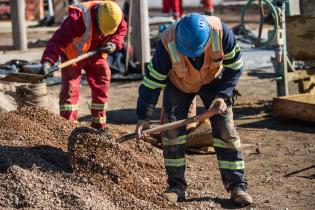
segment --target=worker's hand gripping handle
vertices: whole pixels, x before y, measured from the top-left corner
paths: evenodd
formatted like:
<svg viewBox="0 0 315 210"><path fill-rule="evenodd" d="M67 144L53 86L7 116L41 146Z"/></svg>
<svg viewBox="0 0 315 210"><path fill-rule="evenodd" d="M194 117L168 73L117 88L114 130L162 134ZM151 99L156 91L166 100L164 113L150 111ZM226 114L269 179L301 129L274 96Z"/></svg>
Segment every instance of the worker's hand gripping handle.
<svg viewBox="0 0 315 210"><path fill-rule="evenodd" d="M218 113L217 109L211 109L206 112L203 113L203 114L192 117L185 119L169 123L152 128L151 129L143 130L142 133L146 135L158 133L166 131L172 129L187 125L188 124L196 122L200 122ZM132 133L117 139L116 141L119 143L135 138L136 138L136 133Z"/></svg>
<svg viewBox="0 0 315 210"><path fill-rule="evenodd" d="M47 77L51 77L53 72L58 71L60 69L59 66L60 65L55 65L50 68L49 69L48 73L45 75L44 76L45 80Z"/></svg>
<svg viewBox="0 0 315 210"><path fill-rule="evenodd" d="M45 79L46 78L52 74L54 72L59 70L60 69L65 68L72 65L73 64L83 60L91 57L95 55L105 51L109 49L109 46L105 46L107 47L101 47L93 51L91 51L87 53L81 55L76 58L72 59L60 64L52 66L49 70L49 73L45 75Z"/></svg>
<svg viewBox="0 0 315 210"><path fill-rule="evenodd" d="M202 121L212 116L217 113L216 110L212 109L208 111L203 113L203 114L192 117L186 119L173 122L169 123L146 130L145 129L142 133L147 135L166 131L167 130L168 130L180 127L191 123L198 122Z"/></svg>

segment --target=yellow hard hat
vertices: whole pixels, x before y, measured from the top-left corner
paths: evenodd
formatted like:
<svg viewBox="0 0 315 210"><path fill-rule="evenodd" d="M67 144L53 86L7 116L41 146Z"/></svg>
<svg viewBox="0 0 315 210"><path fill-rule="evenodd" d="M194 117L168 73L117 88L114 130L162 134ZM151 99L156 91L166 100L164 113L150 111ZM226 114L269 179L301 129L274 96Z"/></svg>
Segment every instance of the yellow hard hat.
<svg viewBox="0 0 315 210"><path fill-rule="evenodd" d="M111 1L105 1L101 4L99 5L98 12L98 21L99 27L103 34L110 35L115 33L117 29L119 24L121 23L123 16L122 12L120 8L115 2Z"/></svg>

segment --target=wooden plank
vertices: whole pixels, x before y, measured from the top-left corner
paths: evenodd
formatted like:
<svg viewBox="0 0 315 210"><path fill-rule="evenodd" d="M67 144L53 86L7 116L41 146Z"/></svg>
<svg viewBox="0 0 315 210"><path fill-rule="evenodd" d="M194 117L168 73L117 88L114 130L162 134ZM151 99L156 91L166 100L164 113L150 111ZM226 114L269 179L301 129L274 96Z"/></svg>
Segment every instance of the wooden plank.
<svg viewBox="0 0 315 210"><path fill-rule="evenodd" d="M275 98L273 99L272 110L274 114L274 115L283 117L288 118L298 119L313 122L315 122L315 95L313 94L305 93L307 94L302 94L287 96Z"/></svg>
<svg viewBox="0 0 315 210"><path fill-rule="evenodd" d="M315 69L309 69L305 70L298 70L293 72L289 72L287 76L288 81L295 81L300 80L307 79L311 77L315 77Z"/></svg>
<svg viewBox="0 0 315 210"><path fill-rule="evenodd" d="M287 46L289 55L291 55L294 59L299 60L314 60L315 58L315 52L314 48L315 44L315 17L294 16L290 17L290 16L286 18L286 26Z"/></svg>

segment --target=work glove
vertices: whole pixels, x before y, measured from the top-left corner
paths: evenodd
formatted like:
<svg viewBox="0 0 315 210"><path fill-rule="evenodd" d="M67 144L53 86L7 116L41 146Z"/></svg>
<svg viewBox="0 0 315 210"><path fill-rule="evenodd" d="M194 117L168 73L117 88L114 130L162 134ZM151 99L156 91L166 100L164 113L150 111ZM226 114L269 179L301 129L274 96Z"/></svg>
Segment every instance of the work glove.
<svg viewBox="0 0 315 210"><path fill-rule="evenodd" d="M44 62L42 65L41 70L38 72L43 75L48 75L50 71L51 65L49 62Z"/></svg>
<svg viewBox="0 0 315 210"><path fill-rule="evenodd" d="M139 140L145 137L145 134L142 133L142 131L150 128L150 122L146 120L138 120L137 125L135 131L137 140Z"/></svg>
<svg viewBox="0 0 315 210"><path fill-rule="evenodd" d="M107 54L111 54L115 52L116 48L116 44L112 43L113 42L109 42L104 46L105 48L105 50L103 52Z"/></svg>
<svg viewBox="0 0 315 210"><path fill-rule="evenodd" d="M227 110L227 106L223 98L219 97L218 97L214 99L211 104L208 110L212 109L216 109L217 110L217 114L223 113Z"/></svg>
<svg viewBox="0 0 315 210"><path fill-rule="evenodd" d="M212 102L209 108L208 107L208 111L199 116L199 122L203 121L212 116L216 114L220 114L225 112L227 110L227 106L223 98L217 97Z"/></svg>

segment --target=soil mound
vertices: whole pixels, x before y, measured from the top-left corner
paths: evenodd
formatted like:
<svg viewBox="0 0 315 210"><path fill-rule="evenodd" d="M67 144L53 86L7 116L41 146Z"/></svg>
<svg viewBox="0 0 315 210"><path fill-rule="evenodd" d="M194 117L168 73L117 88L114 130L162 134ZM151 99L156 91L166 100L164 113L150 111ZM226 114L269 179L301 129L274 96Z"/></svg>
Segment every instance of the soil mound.
<svg viewBox="0 0 315 210"><path fill-rule="evenodd" d="M76 128L69 138L69 153L74 172L91 178L91 182L99 185L106 194L110 197L112 202L116 205L125 209L155 209L167 206L159 195L164 189L166 182L162 163L163 163L161 152L147 143L131 141L126 144L120 145L110 136L89 128Z"/></svg>
<svg viewBox="0 0 315 210"><path fill-rule="evenodd" d="M29 106L28 107L24 107L18 111L12 111L8 113L1 113L0 118L0 133L1 145L5 140L6 145L24 146L31 145L29 146L44 145L49 145L64 149L68 148L67 147L67 139L72 130L77 126L76 124L66 120L42 108Z"/></svg>
<svg viewBox="0 0 315 210"><path fill-rule="evenodd" d="M0 208L11 208L62 209L66 208L75 209L151 209L170 208L170 204L165 203L159 195L165 188L165 175L161 151L144 142L131 141L118 145L112 137L82 124L77 124L67 121L52 113L42 108L34 107L25 107L20 110L6 113L0 111Z"/></svg>

